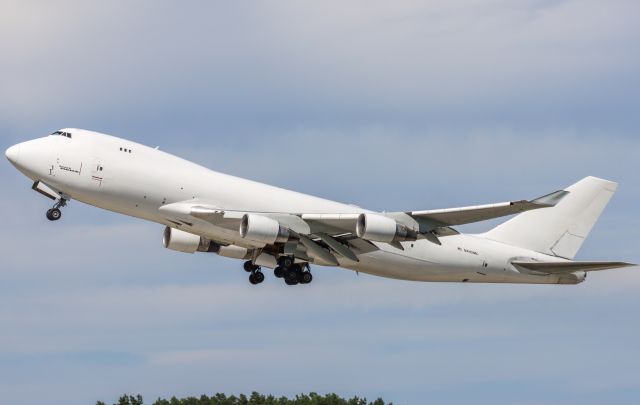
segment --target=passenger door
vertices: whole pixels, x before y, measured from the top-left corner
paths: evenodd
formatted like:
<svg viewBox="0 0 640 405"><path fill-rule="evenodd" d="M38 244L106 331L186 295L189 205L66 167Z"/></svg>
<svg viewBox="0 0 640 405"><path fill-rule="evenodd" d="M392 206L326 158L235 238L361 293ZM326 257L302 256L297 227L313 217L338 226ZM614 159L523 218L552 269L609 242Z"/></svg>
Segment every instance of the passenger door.
<svg viewBox="0 0 640 405"><path fill-rule="evenodd" d="M102 161L103 160L97 157L93 157L91 165L91 183L97 188L102 188L104 180L104 166Z"/></svg>

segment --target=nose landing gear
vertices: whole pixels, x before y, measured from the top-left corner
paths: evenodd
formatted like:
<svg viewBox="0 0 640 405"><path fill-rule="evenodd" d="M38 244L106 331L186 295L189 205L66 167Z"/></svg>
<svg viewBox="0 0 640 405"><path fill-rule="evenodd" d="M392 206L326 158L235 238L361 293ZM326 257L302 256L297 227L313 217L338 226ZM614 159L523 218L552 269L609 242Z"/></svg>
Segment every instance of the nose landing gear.
<svg viewBox="0 0 640 405"><path fill-rule="evenodd" d="M46 218L51 221L56 221L60 219L62 215L60 208L65 207L67 204L67 200L63 198L60 198L54 205L52 208L46 211Z"/></svg>

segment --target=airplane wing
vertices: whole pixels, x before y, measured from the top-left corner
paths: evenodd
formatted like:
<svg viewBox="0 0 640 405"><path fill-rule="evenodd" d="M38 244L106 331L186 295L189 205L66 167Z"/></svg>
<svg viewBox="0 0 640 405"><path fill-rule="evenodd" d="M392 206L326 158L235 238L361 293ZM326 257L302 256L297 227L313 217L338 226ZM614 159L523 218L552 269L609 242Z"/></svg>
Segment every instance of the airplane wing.
<svg viewBox="0 0 640 405"><path fill-rule="evenodd" d="M206 201L190 200L165 205L160 208L168 222L178 227L185 227L207 231L221 241L237 239L243 218L248 215L254 215L271 219L276 228L281 227L296 236L297 244L303 252L294 249L294 254L304 258L304 254L320 262L334 265L338 264L338 258L344 258L358 262L357 254L365 253L379 249L372 241L388 243L399 249L404 249L397 239L371 239L356 231L357 224L362 215L370 215L372 220L385 222L395 231L397 226L404 232L414 235L414 239L398 239L402 240L414 240L418 238L424 238L439 244L439 237L457 234L450 226L485 220L530 210L553 206L569 192L561 190L531 201L525 200L478 206L436 210L388 213L347 213L343 214L311 213L306 214L246 212L230 210L210 204ZM248 239L241 241L249 246L264 247L266 242ZM273 244L275 239L266 243Z"/></svg>
<svg viewBox="0 0 640 405"><path fill-rule="evenodd" d="M357 254L367 253L378 249L373 243L355 236L355 223L359 214L323 214L299 215L283 213L251 213L221 209L203 202L190 201L168 204L160 208L168 222L180 227L199 227L203 229L207 224L216 228L213 232L217 235L221 235L220 239L224 241L225 232L232 232L237 237L243 218L247 214L254 214L275 220L281 226L286 228L295 235L302 250L295 246L295 256L304 259L312 258L316 262L331 265L338 265L338 257L344 258L358 262ZM262 247L265 243L255 243L255 247ZM252 240L246 240L248 245L252 244Z"/></svg>
<svg viewBox="0 0 640 405"><path fill-rule="evenodd" d="M405 213L428 227L436 228L444 226L448 226L465 224L497 218L536 209L551 207L557 204L569 192L564 190L560 190L532 200L523 200L483 205L454 208L420 211L414 211Z"/></svg>
<svg viewBox="0 0 640 405"><path fill-rule="evenodd" d="M580 271L586 272L611 269L636 266L636 264L621 262L578 262L574 261L562 262L527 262L515 261L511 263L517 268L530 272L533 272L543 274L568 274Z"/></svg>

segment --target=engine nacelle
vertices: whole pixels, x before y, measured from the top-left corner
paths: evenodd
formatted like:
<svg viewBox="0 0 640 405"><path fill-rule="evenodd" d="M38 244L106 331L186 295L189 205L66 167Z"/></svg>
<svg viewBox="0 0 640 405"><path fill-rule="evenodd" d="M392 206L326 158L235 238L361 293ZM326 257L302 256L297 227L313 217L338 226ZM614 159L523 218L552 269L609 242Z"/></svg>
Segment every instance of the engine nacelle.
<svg viewBox="0 0 640 405"><path fill-rule="evenodd" d="M258 214L245 214L242 219L239 230L241 237L254 241L268 244L272 244L278 242L285 242L289 240L290 234L289 229L281 226L278 221Z"/></svg>
<svg viewBox="0 0 640 405"><path fill-rule="evenodd" d="M379 214L371 213L364 213L359 215L356 224L356 233L358 237L368 240L389 243L389 242L412 241L417 240L417 233L405 226L397 223L394 219Z"/></svg>
<svg viewBox="0 0 640 405"><path fill-rule="evenodd" d="M208 251L210 242L209 240L200 236L169 227L166 227L163 235L163 243L164 247L173 250L188 253L193 253L197 251Z"/></svg>
<svg viewBox="0 0 640 405"><path fill-rule="evenodd" d="M206 252L215 253L221 256L237 259L247 259L252 256L253 250L243 247L235 245L222 245L207 238L203 237L170 227L166 227L164 233L163 240L163 244L165 248L187 253L202 252Z"/></svg>

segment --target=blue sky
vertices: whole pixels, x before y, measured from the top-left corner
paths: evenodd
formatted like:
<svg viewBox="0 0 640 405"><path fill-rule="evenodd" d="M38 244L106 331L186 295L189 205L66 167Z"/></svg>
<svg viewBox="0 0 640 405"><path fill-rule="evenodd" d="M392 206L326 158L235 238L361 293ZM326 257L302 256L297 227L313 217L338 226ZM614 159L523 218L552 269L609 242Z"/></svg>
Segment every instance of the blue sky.
<svg viewBox="0 0 640 405"><path fill-rule="evenodd" d="M620 182L618 191L577 258L640 262L639 200L640 104L640 5L634 1L488 1L432 2L150 2L6 2L0 15L0 130L3 147L65 127L81 127L119 135L166 150L218 170L378 210L428 209L537 197L593 174ZM640 393L640 275L637 268L592 273L580 286L471 285L415 283L382 279L333 268L316 267L313 285L290 289L270 277L257 288L249 285L240 262L208 255L186 255L161 248L162 227L71 202L60 223L49 223L43 215L50 202L30 190L30 184L5 161L0 170L6 197L0 201L2 258L0 268L0 393L10 404L80 404L115 400L121 393L140 393L147 397L259 391L278 395L312 391L378 397L400 404L535 404L636 403ZM476 224L466 230L485 230L493 224Z"/></svg>

